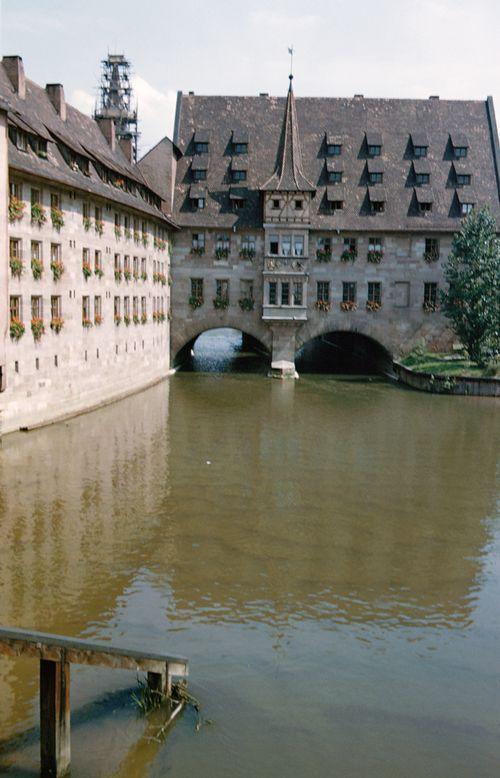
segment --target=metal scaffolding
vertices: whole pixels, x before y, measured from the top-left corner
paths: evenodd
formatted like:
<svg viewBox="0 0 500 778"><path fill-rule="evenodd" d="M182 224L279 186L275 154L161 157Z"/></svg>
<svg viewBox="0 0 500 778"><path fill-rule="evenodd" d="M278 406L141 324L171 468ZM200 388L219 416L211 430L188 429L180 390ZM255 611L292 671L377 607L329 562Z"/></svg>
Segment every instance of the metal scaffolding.
<svg viewBox="0 0 500 778"><path fill-rule="evenodd" d="M138 129L137 106L132 107L133 93L130 80L131 70L131 62L122 54L109 54L101 63L101 79L99 87L99 101L94 114L94 119L109 118L114 120L117 139L130 139L132 142L134 162L137 161L137 153L139 133Z"/></svg>

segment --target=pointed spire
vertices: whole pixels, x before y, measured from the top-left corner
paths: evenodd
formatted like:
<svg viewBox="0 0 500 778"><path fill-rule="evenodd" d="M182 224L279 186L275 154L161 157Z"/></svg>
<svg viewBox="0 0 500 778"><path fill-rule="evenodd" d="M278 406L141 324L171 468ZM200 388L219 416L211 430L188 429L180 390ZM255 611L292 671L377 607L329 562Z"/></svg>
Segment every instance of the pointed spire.
<svg viewBox="0 0 500 778"><path fill-rule="evenodd" d="M289 86L282 129L276 163L275 172L267 182L263 185L262 189L269 191L315 191L315 187L308 181L303 172L302 163L302 158L298 125L297 120L295 100L292 83L294 75L290 74L289 79Z"/></svg>

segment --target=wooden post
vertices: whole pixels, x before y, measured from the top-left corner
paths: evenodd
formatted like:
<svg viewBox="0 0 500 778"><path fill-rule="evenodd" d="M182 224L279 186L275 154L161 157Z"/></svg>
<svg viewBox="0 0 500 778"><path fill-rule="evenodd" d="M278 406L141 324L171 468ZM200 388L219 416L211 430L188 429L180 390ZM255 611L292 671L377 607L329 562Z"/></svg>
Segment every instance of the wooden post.
<svg viewBox="0 0 500 778"><path fill-rule="evenodd" d="M40 726L41 748L41 773L42 777L58 778L68 772L70 764L70 663L65 661L55 661L40 659Z"/></svg>

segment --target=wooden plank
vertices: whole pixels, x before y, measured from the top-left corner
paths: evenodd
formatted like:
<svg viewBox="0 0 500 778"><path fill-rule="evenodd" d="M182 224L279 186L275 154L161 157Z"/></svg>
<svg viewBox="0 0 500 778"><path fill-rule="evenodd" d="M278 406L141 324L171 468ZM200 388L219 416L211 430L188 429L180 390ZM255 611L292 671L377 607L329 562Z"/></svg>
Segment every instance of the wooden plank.
<svg viewBox="0 0 500 778"><path fill-rule="evenodd" d="M63 661L53 661L42 659L40 663L40 731L41 773L42 777L58 778L67 774L70 764L70 663Z"/></svg>
<svg viewBox="0 0 500 778"><path fill-rule="evenodd" d="M65 661L75 663L145 671L163 674L166 662L168 663L170 675L188 676L188 660L181 657L171 657L165 654L146 652L124 648L105 643L95 643L84 639L70 638L39 632L30 632L25 630L0 627L0 653L16 656L28 656L49 661Z"/></svg>

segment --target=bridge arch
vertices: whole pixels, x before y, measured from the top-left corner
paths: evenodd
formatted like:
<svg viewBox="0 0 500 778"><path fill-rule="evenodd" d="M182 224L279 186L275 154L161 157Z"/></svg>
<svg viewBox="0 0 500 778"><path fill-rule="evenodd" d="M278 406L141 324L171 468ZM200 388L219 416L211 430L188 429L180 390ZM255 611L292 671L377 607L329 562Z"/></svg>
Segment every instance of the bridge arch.
<svg viewBox="0 0 500 778"><path fill-rule="evenodd" d="M307 327L297 334L296 343L296 362L298 371L353 372L363 372L387 375L392 374L393 353L392 346L376 326L368 326L360 328L353 326L347 326L342 322L325 322L316 327Z"/></svg>
<svg viewBox="0 0 500 778"><path fill-rule="evenodd" d="M214 317L207 317L202 321L195 321L182 327L182 332L177 333L172 329L171 350L172 365L175 367L182 363L188 356L197 338L206 332L221 329L233 329L241 333L250 343L254 341L256 346L270 355L272 346L272 335L265 327L257 325L252 322L245 322L245 326L242 326L241 317L235 317L233 321L231 316L224 316L224 318Z"/></svg>

